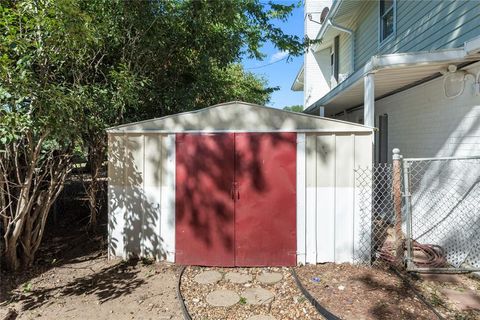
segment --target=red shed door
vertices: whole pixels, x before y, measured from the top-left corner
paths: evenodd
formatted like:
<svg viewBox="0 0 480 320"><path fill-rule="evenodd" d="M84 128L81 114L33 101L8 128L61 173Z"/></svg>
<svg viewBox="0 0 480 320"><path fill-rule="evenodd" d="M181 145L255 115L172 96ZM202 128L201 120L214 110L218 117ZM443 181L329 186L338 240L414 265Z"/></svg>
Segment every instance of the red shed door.
<svg viewBox="0 0 480 320"><path fill-rule="evenodd" d="M237 187L235 198L235 266L296 266L296 133L237 133L235 137L235 176Z"/></svg>
<svg viewBox="0 0 480 320"><path fill-rule="evenodd" d="M234 202L232 198L232 183L234 179L234 134L177 134L176 141L176 262L180 264L193 265L222 266L234 266Z"/></svg>

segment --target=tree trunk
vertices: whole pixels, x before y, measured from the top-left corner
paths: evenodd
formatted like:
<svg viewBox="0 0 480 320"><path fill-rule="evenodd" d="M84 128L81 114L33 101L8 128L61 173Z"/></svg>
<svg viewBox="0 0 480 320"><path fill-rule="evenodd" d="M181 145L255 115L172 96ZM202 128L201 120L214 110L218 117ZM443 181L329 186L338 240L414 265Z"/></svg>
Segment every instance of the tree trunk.
<svg viewBox="0 0 480 320"><path fill-rule="evenodd" d="M91 180L87 188L87 192L89 207L90 214L88 226L89 230L94 231L96 230L98 222L98 215L100 211L100 205L98 197L98 192L102 189L101 182L101 172L103 161L105 157L107 149L106 146L105 138L103 135L93 140L92 144L89 149L89 156L90 176Z"/></svg>
<svg viewBox="0 0 480 320"><path fill-rule="evenodd" d="M5 258L4 262L7 269L8 270L14 271L18 271L20 269L20 265L17 253L17 243L15 242L10 242L6 245Z"/></svg>
<svg viewBox="0 0 480 320"><path fill-rule="evenodd" d="M63 186L64 181L70 169L71 151L70 147L61 151L53 151L40 158L39 153L41 141L40 139L34 152L27 152L18 149L12 148L6 156L0 157L0 176L4 178L1 194L2 198L1 202L8 205L2 214L5 249L4 254L4 266L8 269L14 271L30 266L33 262L43 236L48 214L53 203L56 199ZM23 170L18 170L18 159L24 157Z"/></svg>

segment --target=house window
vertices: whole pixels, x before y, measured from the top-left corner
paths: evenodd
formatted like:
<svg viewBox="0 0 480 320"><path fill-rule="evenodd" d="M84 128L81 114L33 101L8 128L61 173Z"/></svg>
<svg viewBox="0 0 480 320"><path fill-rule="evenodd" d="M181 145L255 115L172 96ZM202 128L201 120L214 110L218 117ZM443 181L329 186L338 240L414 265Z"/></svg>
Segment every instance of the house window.
<svg viewBox="0 0 480 320"><path fill-rule="evenodd" d="M394 34L395 28L395 10L396 0L380 0L380 42L382 42Z"/></svg>

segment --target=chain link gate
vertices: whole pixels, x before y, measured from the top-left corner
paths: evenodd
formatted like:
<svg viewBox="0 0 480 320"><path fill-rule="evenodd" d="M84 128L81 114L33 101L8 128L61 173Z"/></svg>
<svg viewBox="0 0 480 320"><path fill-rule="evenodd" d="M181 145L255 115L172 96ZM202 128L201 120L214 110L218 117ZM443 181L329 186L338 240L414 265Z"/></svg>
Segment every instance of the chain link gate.
<svg viewBox="0 0 480 320"><path fill-rule="evenodd" d="M394 164L376 164L369 168L359 168L355 170L355 184L360 214L359 218L360 230L358 249L355 255L355 262L371 264L380 259L395 262L400 249L406 261L408 270L413 271L445 272L456 271L480 271L480 157L450 158L409 158L403 159L398 155L397 165L401 165L401 171L395 175Z"/></svg>

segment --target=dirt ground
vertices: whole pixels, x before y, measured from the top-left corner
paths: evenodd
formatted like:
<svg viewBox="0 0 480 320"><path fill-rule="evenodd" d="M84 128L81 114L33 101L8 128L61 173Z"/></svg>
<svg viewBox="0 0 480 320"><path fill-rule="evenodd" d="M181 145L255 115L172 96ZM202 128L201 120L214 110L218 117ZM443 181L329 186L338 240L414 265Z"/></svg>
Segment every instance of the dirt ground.
<svg viewBox="0 0 480 320"><path fill-rule="evenodd" d="M437 319L434 313L429 309L417 298L409 287L392 271L385 267L379 266L372 268L347 264L324 264L303 266L296 269L301 281L311 294L327 309L342 319ZM410 279L419 292L426 298L445 319L457 319L467 320L480 319L480 310L460 310L446 297L441 295L441 287L452 287L444 281L429 281L423 277L411 278ZM463 275L457 275L455 286L457 290L464 290L480 284L478 281Z"/></svg>
<svg viewBox="0 0 480 320"><path fill-rule="evenodd" d="M183 319L179 303L176 296L176 287L179 268L175 265L164 263L152 264L148 261L135 261L125 262L107 259L102 237L90 239L83 232L69 238L61 237L50 239L47 247L43 248L42 260L38 261L30 272L21 275L1 274L0 319L10 310L14 310L17 315L10 319L142 319Z"/></svg>

